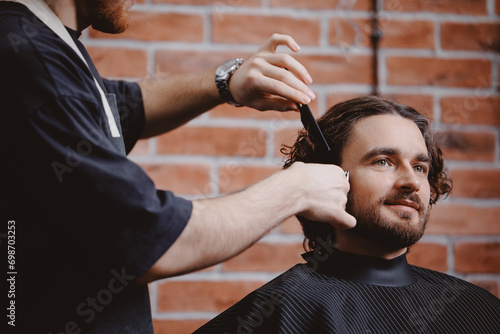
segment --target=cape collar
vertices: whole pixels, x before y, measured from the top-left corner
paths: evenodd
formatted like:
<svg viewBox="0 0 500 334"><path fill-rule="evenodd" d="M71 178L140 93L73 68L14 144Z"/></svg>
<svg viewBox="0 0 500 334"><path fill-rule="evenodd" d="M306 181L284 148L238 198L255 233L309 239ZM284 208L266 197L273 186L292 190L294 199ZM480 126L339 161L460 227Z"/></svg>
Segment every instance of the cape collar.
<svg viewBox="0 0 500 334"><path fill-rule="evenodd" d="M406 259L406 253L393 259L389 260L379 258L348 253L345 253L335 249L333 252L318 256L314 251L303 254L303 258L319 273L337 278L371 285L390 286L396 287L399 286L406 286L415 283L416 279L412 273L409 265Z"/></svg>

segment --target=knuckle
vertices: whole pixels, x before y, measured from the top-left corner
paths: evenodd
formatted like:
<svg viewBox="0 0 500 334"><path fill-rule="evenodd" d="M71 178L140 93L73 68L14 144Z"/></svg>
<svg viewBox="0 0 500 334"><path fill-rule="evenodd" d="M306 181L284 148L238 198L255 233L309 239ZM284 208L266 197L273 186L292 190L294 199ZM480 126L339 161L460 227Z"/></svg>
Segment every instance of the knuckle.
<svg viewBox="0 0 500 334"><path fill-rule="evenodd" d="M257 86L260 82L259 78L260 74L260 72L258 69L252 68L248 70L248 72L244 79L244 85L248 88L246 89L251 88Z"/></svg>
<svg viewBox="0 0 500 334"><path fill-rule="evenodd" d="M278 40L283 40L287 39L288 35L281 34L277 33L273 33L272 36L273 39Z"/></svg>
<svg viewBox="0 0 500 334"><path fill-rule="evenodd" d="M279 71L278 74L278 79L281 81L286 82L290 82L294 80L295 78L295 76L291 73L288 71Z"/></svg>
<svg viewBox="0 0 500 334"><path fill-rule="evenodd" d="M266 61L264 58L266 52L258 52L255 56L248 60L245 65L249 67L251 69L257 69L262 68Z"/></svg>
<svg viewBox="0 0 500 334"><path fill-rule="evenodd" d="M291 67L292 64L294 59L290 54L284 53L278 53L277 56L280 62L284 64L286 66Z"/></svg>

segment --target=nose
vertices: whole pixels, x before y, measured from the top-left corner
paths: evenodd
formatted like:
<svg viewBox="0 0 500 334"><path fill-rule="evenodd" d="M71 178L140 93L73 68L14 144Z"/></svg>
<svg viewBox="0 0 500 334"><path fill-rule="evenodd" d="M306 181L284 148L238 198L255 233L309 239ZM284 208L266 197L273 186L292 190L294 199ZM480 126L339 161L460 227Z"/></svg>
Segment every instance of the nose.
<svg viewBox="0 0 500 334"><path fill-rule="evenodd" d="M417 192L420 188L420 181L413 168L410 164L410 166L405 165L399 167L397 173L397 177L395 185L400 191L409 192L407 193Z"/></svg>

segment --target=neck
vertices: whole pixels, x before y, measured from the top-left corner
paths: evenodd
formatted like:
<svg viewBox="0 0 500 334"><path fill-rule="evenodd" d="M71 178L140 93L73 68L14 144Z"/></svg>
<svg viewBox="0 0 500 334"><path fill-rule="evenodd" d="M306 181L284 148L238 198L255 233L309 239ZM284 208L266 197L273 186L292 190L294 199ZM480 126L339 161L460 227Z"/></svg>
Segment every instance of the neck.
<svg viewBox="0 0 500 334"><path fill-rule="evenodd" d="M391 249L387 247L382 246L371 241L363 237L354 234L347 231L336 230L335 239L335 247L341 251L347 253L376 257L377 257L389 260L397 257L403 254L407 251L407 248L397 249Z"/></svg>
<svg viewBox="0 0 500 334"><path fill-rule="evenodd" d="M73 0L44 0L65 26L74 30L80 31L80 32L89 26L86 13L84 6L76 4L78 3L81 4L81 1Z"/></svg>

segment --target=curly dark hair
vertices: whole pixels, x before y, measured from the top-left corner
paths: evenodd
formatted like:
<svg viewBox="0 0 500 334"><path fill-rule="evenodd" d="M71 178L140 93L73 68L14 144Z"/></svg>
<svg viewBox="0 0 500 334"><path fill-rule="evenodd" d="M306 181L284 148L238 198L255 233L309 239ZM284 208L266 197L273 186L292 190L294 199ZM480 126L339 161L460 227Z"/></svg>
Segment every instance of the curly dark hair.
<svg viewBox="0 0 500 334"><path fill-rule="evenodd" d="M366 96L352 99L336 104L317 120L320 127L331 148L329 153L322 143L321 139L311 135L304 129L299 132L297 140L293 146L282 145L281 151L286 157L284 168L287 168L297 161L308 163L320 163L342 165L342 152L345 145L350 139L351 130L357 121L370 116L388 114L394 114L412 120L418 127L425 141L431 164L428 177L431 189L430 205L434 205L441 196L445 196L451 191L452 183L444 167L444 162L441 149L437 145L434 132L427 118L413 108L396 102L372 96ZM318 245L317 239L335 235L335 230L330 224L315 222L298 216L304 232L309 249L315 249Z"/></svg>

